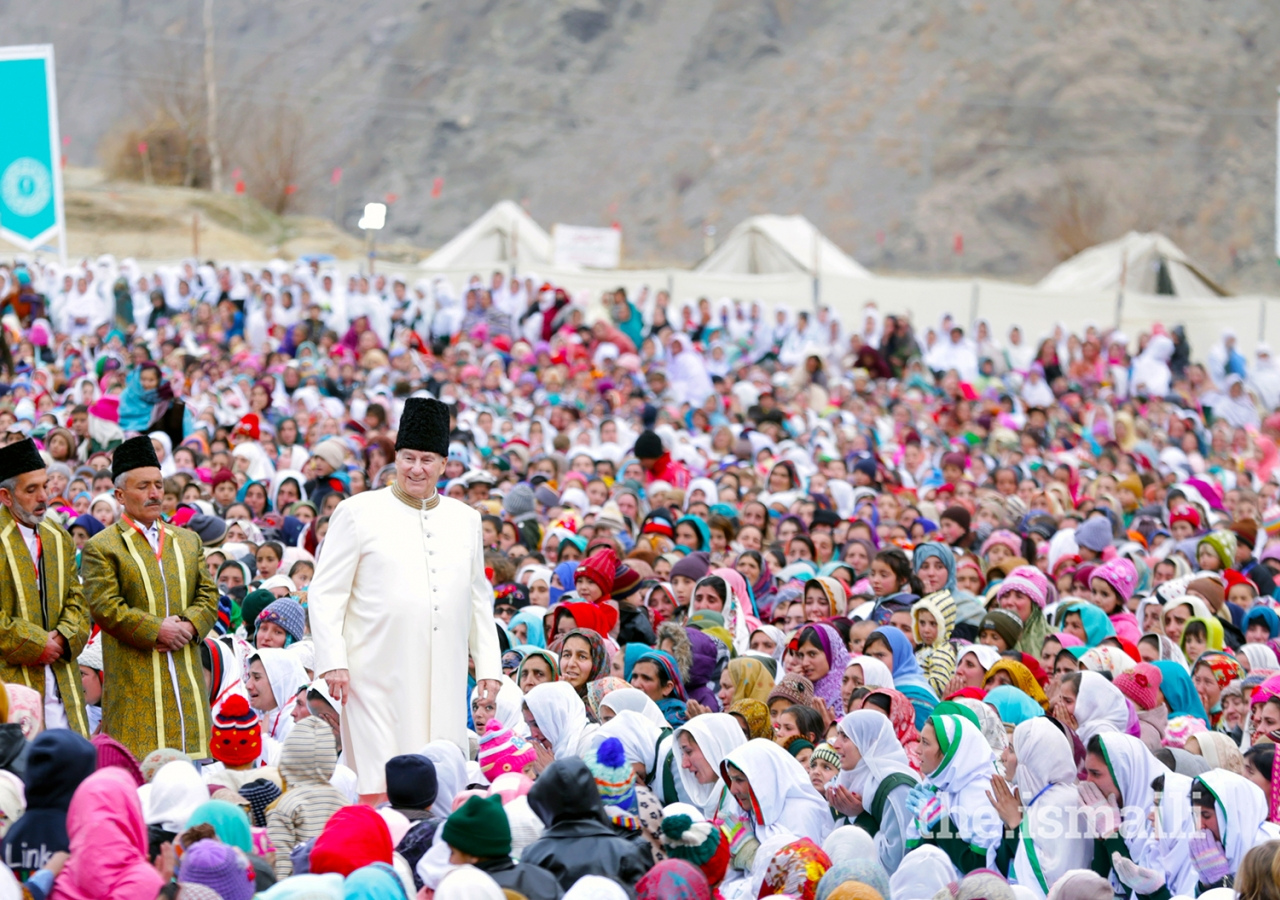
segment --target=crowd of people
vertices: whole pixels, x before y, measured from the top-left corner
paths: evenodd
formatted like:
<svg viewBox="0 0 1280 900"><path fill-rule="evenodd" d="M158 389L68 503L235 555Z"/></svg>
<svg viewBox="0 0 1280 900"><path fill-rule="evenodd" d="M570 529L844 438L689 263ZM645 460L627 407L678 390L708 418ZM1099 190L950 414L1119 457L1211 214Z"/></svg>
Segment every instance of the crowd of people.
<svg viewBox="0 0 1280 900"><path fill-rule="evenodd" d="M1280 371L1263 345L1247 360L1230 333L1208 338L1161 326L1132 337L1095 325L998 339L984 322L925 328L868 304L853 321L736 300L676 302L663 291L578 297L533 275L474 277L459 298L446 280L346 277L315 264L139 266L105 257L66 269L22 258L0 266L0 445L38 450L48 509L26 544L43 561L33 580L15 564L13 527L0 524L9 571L0 587L0 900L343 898L470 900L756 900L1054 900L1280 897L1280 450ZM496 698L466 683L468 745L442 740L385 761L386 804L361 804L341 745L343 708L316 667L306 597L335 507L354 494L392 488L398 419L409 396L438 397L452 410L444 494L479 510L503 675ZM163 477L157 562L170 533L195 557L199 585L160 562L160 582L180 577L207 608L146 639L191 662L164 670L121 648L134 622L105 600L106 530L131 524L119 479L154 458Z"/></svg>

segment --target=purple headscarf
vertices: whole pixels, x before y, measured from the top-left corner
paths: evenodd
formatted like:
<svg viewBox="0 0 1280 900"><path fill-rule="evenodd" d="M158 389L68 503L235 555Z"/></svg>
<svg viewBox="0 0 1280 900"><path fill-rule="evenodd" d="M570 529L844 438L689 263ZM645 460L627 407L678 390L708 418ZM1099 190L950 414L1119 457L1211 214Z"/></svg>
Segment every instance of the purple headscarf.
<svg viewBox="0 0 1280 900"><path fill-rule="evenodd" d="M831 713L837 717L844 715L840 688L849 658L849 653L838 631L831 625L824 623L808 623L801 631L797 639L802 638L806 631L811 628L815 631L825 657L829 664L828 673L814 683L815 696L822 699Z"/></svg>

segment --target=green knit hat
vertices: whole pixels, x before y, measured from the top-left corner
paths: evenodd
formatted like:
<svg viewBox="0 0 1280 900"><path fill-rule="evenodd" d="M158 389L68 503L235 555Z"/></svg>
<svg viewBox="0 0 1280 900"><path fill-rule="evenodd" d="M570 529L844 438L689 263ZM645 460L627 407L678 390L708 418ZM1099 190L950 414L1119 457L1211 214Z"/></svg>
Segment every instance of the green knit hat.
<svg viewBox="0 0 1280 900"><path fill-rule="evenodd" d="M511 855L512 843L510 825L499 794L487 797L472 796L448 817L443 827L442 838L447 845L463 853L483 859L507 857Z"/></svg>

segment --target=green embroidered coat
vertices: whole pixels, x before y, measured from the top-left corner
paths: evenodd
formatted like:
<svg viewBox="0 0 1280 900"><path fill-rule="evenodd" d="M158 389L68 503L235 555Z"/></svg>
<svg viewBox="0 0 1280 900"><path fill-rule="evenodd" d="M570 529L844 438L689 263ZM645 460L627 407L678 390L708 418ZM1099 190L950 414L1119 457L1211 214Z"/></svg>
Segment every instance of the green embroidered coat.
<svg viewBox="0 0 1280 900"><path fill-rule="evenodd" d="M76 567L75 545L69 533L46 518L39 527L43 588L37 583L35 565L16 521L7 507L0 506L0 682L22 684L45 695L45 678L42 666L35 665L45 648L49 631L58 631L66 641L67 651L52 666L70 727L86 738L90 734L77 658L89 638L90 623Z"/></svg>
<svg viewBox="0 0 1280 900"><path fill-rule="evenodd" d="M202 544L198 534L163 522L163 553L160 562L146 538L124 519L91 538L81 551L84 589L93 617L103 631L104 684L102 730L126 746L139 759L160 747L178 748L196 759L207 758L211 733L211 715L198 644L211 631L216 619L218 591L203 562ZM169 615L178 615L194 624L198 637L175 653L158 650L156 644L161 621Z"/></svg>

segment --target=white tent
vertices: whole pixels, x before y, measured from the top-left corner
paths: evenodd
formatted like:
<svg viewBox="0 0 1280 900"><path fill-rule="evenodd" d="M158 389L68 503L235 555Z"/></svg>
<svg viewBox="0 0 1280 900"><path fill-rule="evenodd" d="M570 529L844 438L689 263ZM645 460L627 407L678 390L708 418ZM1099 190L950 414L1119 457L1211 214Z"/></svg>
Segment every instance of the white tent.
<svg viewBox="0 0 1280 900"><path fill-rule="evenodd" d="M814 274L815 264L819 274L863 278L872 278L871 273L834 244L803 216L758 215L747 219L734 228L721 246L716 249L696 267L696 271L729 274Z"/></svg>
<svg viewBox="0 0 1280 900"><path fill-rule="evenodd" d="M496 204L437 251L420 263L421 268L438 270L474 267L478 269L516 264L523 268L534 266L546 268L553 262L553 242L551 236L542 228L514 201L504 200Z"/></svg>
<svg viewBox="0 0 1280 900"><path fill-rule="evenodd" d="M1227 292L1218 285L1170 239L1158 233L1129 232L1121 238L1092 247L1061 263L1036 285L1040 289L1064 292L1125 290L1154 295L1171 295L1183 298L1208 298L1226 296Z"/></svg>

